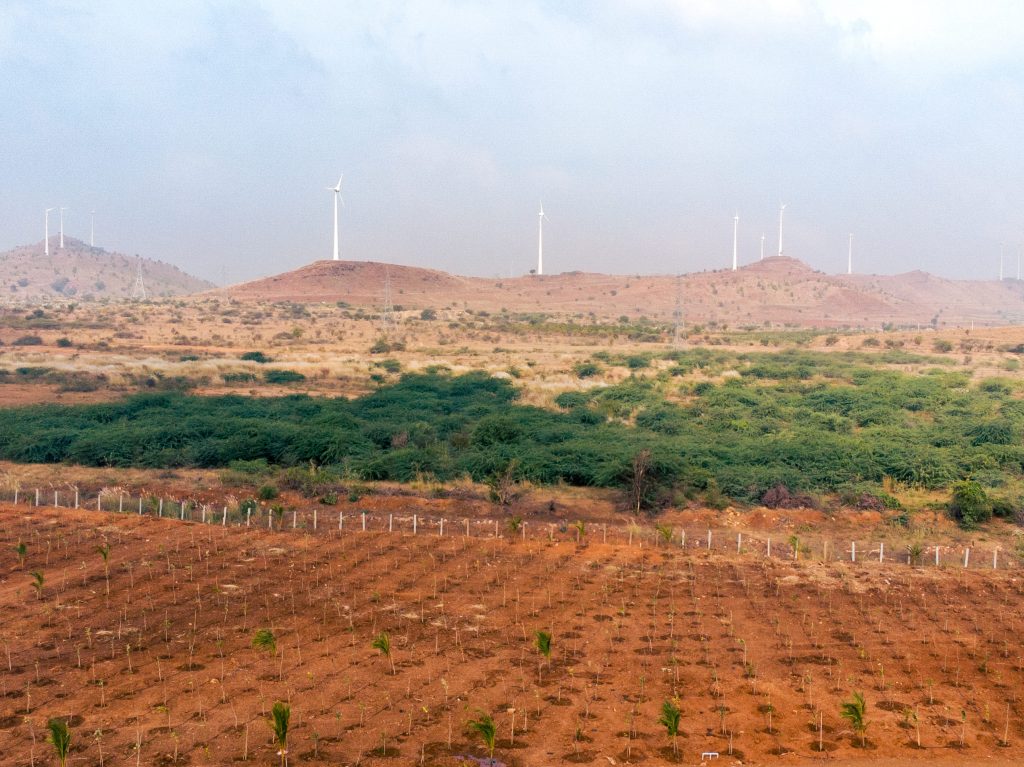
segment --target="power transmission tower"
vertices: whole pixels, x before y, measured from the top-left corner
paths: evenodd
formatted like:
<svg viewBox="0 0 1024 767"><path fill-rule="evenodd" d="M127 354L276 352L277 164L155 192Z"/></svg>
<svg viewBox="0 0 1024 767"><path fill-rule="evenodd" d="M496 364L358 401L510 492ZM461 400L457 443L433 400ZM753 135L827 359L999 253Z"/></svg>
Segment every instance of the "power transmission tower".
<svg viewBox="0 0 1024 767"><path fill-rule="evenodd" d="M144 284L141 259L137 259L137 272L135 281L131 291L130 299L134 301L143 301L147 300L147 296L146 289Z"/></svg>

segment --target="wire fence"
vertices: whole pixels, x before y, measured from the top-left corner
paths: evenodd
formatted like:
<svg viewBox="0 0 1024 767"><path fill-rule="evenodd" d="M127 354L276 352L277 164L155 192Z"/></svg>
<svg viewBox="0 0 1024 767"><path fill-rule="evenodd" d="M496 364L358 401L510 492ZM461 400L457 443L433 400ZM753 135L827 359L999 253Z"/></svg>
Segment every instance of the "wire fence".
<svg viewBox="0 0 1024 767"><path fill-rule="evenodd" d="M350 532L383 532L405 535L481 537L530 540L571 541L581 545L592 542L644 547L675 547L692 553L723 554L792 561L847 562L861 565L988 569L1022 569L1021 555L996 545L974 547L933 543L921 539L903 540L872 538L838 540L809 535L772 535L729 528L698 528L694 526L642 525L632 520L625 523L558 522L501 517L443 517L409 513L381 513L324 508L290 509L263 503L205 503L195 500L133 494L116 490L85 491L72 487L61 488L0 489L0 502L28 508L42 507L80 509L163 518L187 523L325 535Z"/></svg>

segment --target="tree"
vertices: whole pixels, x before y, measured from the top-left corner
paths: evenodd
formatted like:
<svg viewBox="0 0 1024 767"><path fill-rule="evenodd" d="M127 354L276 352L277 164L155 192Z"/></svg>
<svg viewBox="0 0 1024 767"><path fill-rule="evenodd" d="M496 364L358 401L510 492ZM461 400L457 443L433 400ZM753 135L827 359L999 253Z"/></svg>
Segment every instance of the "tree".
<svg viewBox="0 0 1024 767"><path fill-rule="evenodd" d="M265 651L272 655L276 655L276 637L271 629L258 629L254 634L251 645L256 649Z"/></svg>
<svg viewBox="0 0 1024 767"><path fill-rule="evenodd" d="M470 730L480 735L489 753L489 759L493 762L493 757L496 739L496 725L491 716L481 711L478 717L468 722L468 726Z"/></svg>
<svg viewBox="0 0 1024 767"><path fill-rule="evenodd" d="M651 467L651 451L645 448L637 452L633 457L631 466L629 496L631 508L638 514L645 502L648 491L649 479L648 475Z"/></svg>
<svg viewBox="0 0 1024 767"><path fill-rule="evenodd" d="M382 632L371 641L371 646L379 651L389 660L392 670L392 674L396 674L395 666L392 655L392 650L389 633Z"/></svg>
<svg viewBox="0 0 1024 767"><path fill-rule="evenodd" d="M845 719L849 721L854 730L860 737L862 748L866 743L866 737L865 735L868 724L865 717L866 709L866 704L863 695L858 692L854 692L851 701L842 702L840 709L840 715Z"/></svg>
<svg viewBox="0 0 1024 767"><path fill-rule="evenodd" d="M52 718L47 721L47 728L48 732L47 741L52 744L56 753L60 767L65 767L69 751L71 739L71 735L65 719Z"/></svg>
<svg viewBox="0 0 1024 767"><path fill-rule="evenodd" d="M671 700L667 699L662 703L661 712L658 722L664 726L672 742L673 754L678 755L677 742L677 737L679 732L681 717L681 709Z"/></svg>
<svg viewBox="0 0 1024 767"><path fill-rule="evenodd" d="M290 718L290 705L277 700L273 705L269 722L274 735L274 739L278 746L282 766L287 765L287 741Z"/></svg>

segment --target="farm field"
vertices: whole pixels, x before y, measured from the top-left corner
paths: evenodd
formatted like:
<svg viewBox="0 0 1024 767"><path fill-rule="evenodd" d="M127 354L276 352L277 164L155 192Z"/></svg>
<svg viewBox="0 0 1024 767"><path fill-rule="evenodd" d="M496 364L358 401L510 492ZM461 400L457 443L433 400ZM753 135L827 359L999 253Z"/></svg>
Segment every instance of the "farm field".
<svg viewBox="0 0 1024 767"><path fill-rule="evenodd" d="M1023 758L1024 721L1019 694L1024 668L1017 643L1024 589L1013 572L766 560L647 545L603 544L585 535L580 546L567 534L550 541L350 531L316 535L215 526L107 513L5 505L0 512L0 603L4 612L0 740L6 763L25 765L53 760L43 731L48 717L67 717L73 736L70 765L278 763L267 718L274 701L290 702L289 764L467 764L488 754L466 723L486 713L498 725L494 758L505 765L699 763L702 751L719 752L719 764L796 764L825 758L835 764L1016 764ZM857 691L866 699L864 743L838 711ZM658 719L666 699L682 711L677 754ZM277 649L254 648L254 635L269 628ZM535 646L538 630L552 636L549 660ZM390 659L371 644L386 632Z"/></svg>

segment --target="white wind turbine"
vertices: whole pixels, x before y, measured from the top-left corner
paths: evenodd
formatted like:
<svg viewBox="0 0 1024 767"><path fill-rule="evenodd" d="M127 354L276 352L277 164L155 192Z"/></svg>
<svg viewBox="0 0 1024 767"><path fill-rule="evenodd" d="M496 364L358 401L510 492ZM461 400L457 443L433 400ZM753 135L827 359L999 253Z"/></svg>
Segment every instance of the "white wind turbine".
<svg viewBox="0 0 1024 767"><path fill-rule="evenodd" d="M781 258L783 254L783 214L786 207L786 203L780 203L779 218L779 227L778 250L778 254Z"/></svg>
<svg viewBox="0 0 1024 767"><path fill-rule="evenodd" d="M49 255L49 251L48 218L50 212L56 208L46 208L44 215L45 222L44 224L45 228L44 241L44 255Z"/></svg>
<svg viewBox="0 0 1024 767"><path fill-rule="evenodd" d="M338 229L339 201L344 205L343 197L341 199L341 188L343 176L342 174L336 186L326 188L334 193L333 230L333 261L339 261L339 233Z"/></svg>
<svg viewBox="0 0 1024 767"><path fill-rule="evenodd" d="M63 207L59 207L60 221L60 248L64 250L64 236L63 215L64 211L69 208Z"/></svg>
<svg viewBox="0 0 1024 767"><path fill-rule="evenodd" d="M738 229L739 217L737 212L734 216L734 232L733 247L732 266L732 270L736 271L738 267Z"/></svg>
<svg viewBox="0 0 1024 767"><path fill-rule="evenodd" d="M543 275L543 223L547 218L544 212L542 201L540 203L538 218L538 257L536 273L538 275Z"/></svg>
<svg viewBox="0 0 1024 767"><path fill-rule="evenodd" d="M766 240L765 234L762 234L760 244L760 260L764 261L764 254L765 238Z"/></svg>

